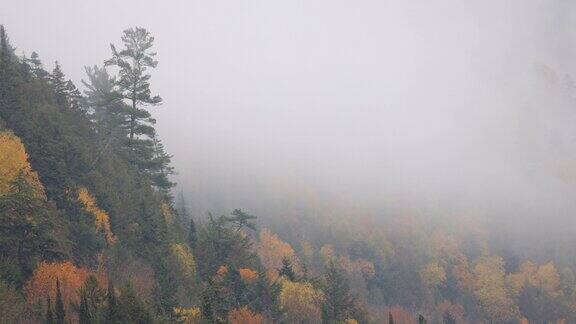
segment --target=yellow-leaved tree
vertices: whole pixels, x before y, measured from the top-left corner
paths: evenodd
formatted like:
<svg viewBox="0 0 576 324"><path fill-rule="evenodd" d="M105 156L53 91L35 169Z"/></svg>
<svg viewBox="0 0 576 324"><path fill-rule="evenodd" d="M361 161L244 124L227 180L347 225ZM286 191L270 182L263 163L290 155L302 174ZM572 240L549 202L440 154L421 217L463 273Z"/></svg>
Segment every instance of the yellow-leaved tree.
<svg viewBox="0 0 576 324"><path fill-rule="evenodd" d="M289 280L283 279L281 284L282 288L279 296L280 308L283 314L283 322L288 323L322 323L322 318L321 309L324 298L322 291L314 288L310 283L304 282L293 282Z"/></svg>
<svg viewBox="0 0 576 324"><path fill-rule="evenodd" d="M494 323L501 323L513 321L519 318L519 310L506 286L505 277L504 262L502 258L498 256L491 256L483 255L477 259L473 267L474 281L474 294L483 313L487 321Z"/></svg>
<svg viewBox="0 0 576 324"><path fill-rule="evenodd" d="M185 244L175 243L170 245L170 249L172 262L176 267L176 271L175 276L179 279L180 283L177 294L180 301L185 304L189 303L192 297L193 291L195 287L196 265L191 249Z"/></svg>
<svg viewBox="0 0 576 324"><path fill-rule="evenodd" d="M44 189L39 180L37 173L33 171L28 161L28 156L24 146L20 139L12 133L7 131L2 131L0 134L0 195L8 193L12 184L18 176L22 175L27 182L33 187L37 195L44 197Z"/></svg>
<svg viewBox="0 0 576 324"><path fill-rule="evenodd" d="M111 229L109 217L107 213L103 210L98 207L96 200L88 190L87 188L81 187L78 191L78 199L83 205L86 211L94 216L94 224L97 230L103 232L105 236L108 243L112 244L116 242L116 238Z"/></svg>
<svg viewBox="0 0 576 324"><path fill-rule="evenodd" d="M430 289L435 289L445 285L446 279L446 273L443 267L437 262L430 262L423 267L419 272L421 278L423 283Z"/></svg>
<svg viewBox="0 0 576 324"><path fill-rule="evenodd" d="M297 273L301 272L300 261L290 244L282 240L275 234L271 233L268 229L264 228L260 233L258 248L258 254L262 262L266 269L272 270L278 269L282 267L282 260L285 258L291 261L294 271Z"/></svg>
<svg viewBox="0 0 576 324"><path fill-rule="evenodd" d="M174 317L178 323L187 324L198 324L202 323L202 318L201 309L198 307L191 307L187 308L177 307L174 310Z"/></svg>

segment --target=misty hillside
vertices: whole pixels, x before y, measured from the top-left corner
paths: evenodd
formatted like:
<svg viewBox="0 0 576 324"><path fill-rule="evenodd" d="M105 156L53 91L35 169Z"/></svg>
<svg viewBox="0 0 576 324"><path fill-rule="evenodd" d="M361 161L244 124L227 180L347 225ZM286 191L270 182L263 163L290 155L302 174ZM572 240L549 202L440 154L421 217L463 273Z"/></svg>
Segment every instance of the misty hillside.
<svg viewBox="0 0 576 324"><path fill-rule="evenodd" d="M565 2L555 5L534 0L502 7L494 14L498 23L489 22L494 5L420 5L360 4L353 10L337 0L321 23L304 14L325 11L319 4L233 5L229 13L219 5L193 4L210 15L230 18L224 28L191 10L179 12L165 29L149 18L160 34L139 25L116 30L109 39L101 39L114 24L84 30L78 16L70 17L80 29L61 31L64 42L47 47L43 39L0 13L0 57L0 323L90 324L151 323L328 323L450 324L455 323L576 323L576 206L573 198L576 191L576 86L570 75L576 50L566 49L576 7ZM166 33L184 20L189 13L207 29L186 35ZM90 23L101 12L92 3L83 9L95 14L82 17ZM166 15L167 5L135 9L141 14L154 10ZM40 50L61 55L55 62L44 60ZM202 42L183 49L188 38ZM101 56L92 62L79 63L78 59ZM381 15L369 9L387 7ZM386 45L376 42L383 32ZM51 31L64 22L54 20Z"/></svg>

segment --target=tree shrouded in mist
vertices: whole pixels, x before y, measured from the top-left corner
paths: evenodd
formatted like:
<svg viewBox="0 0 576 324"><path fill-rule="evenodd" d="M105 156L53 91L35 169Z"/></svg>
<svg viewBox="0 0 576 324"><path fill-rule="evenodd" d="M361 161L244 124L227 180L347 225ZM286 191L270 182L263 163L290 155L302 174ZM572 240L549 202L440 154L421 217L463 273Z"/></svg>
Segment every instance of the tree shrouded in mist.
<svg viewBox="0 0 576 324"><path fill-rule="evenodd" d="M104 62L106 66L115 66L118 70L118 78L112 78L106 77L106 72L96 68L87 70L90 82L88 85L89 91L88 95L97 100L103 100L109 106L107 121L114 120L112 126L125 131L127 137L125 141L129 158L140 170L149 175L150 179L154 185L168 195L168 190L175 185L167 177L175 172L170 165L171 156L165 152L163 147L158 138L154 128L155 120L144 106L154 106L162 104L161 96L151 94L149 69L155 68L159 62L153 58L157 55L152 50L154 39L146 29L140 27L128 28L123 32L122 39L123 49L118 49L111 43L112 57ZM123 102L117 102L119 97ZM100 89L104 91L95 91Z"/></svg>
<svg viewBox="0 0 576 324"><path fill-rule="evenodd" d="M129 132L130 145L133 145L134 138L140 135L146 135L153 138L154 132L152 127L146 124L154 124L155 122L151 117L149 112L145 109L141 108L142 105L159 105L162 101L161 97L151 95L150 85L149 81L152 76L147 72L148 68L155 68L159 62L153 59L157 54L151 51L154 39L146 29L139 27L125 30L122 37L124 49L118 51L115 46L111 43L112 57L104 63L108 66L115 66L119 68L119 77L116 82L119 92L123 98L129 100L131 104L131 109L127 111L130 119Z"/></svg>

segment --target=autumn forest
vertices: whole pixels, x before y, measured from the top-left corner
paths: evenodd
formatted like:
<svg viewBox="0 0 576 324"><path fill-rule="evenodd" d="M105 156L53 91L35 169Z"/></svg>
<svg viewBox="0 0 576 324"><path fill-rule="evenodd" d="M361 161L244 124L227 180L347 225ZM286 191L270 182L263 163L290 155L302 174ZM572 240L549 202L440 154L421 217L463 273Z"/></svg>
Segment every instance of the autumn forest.
<svg viewBox="0 0 576 324"><path fill-rule="evenodd" d="M43 61L38 52L22 53L7 24L0 29L0 323L92 324L105 323L255 323L348 323L442 323L576 323L576 236L569 226L557 236L547 225L555 219L532 221L522 233L522 220L510 221L505 215L511 208L502 205L478 206L436 203L418 204L405 200L381 199L384 209L372 209L359 203L348 204L304 186L293 189L294 196L281 194L272 202L230 206L205 203L177 181L179 170L172 161L179 153L169 151L157 126L156 109L170 109L165 95L156 91L156 70L164 63L157 53L155 34L142 26L119 30L107 51L108 57L84 68ZM557 76L553 69L543 65L535 69L548 97L573 106L574 84ZM64 72L82 70L82 82L76 82ZM266 200L265 194L253 194ZM251 191L248 186L237 191Z"/></svg>

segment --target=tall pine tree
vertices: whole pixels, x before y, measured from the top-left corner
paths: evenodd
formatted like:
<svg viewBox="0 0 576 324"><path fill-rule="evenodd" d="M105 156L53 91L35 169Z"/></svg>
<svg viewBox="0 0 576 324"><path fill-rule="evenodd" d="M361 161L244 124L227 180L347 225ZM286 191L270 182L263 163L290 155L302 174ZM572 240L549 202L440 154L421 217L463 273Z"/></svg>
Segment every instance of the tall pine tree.
<svg viewBox="0 0 576 324"><path fill-rule="evenodd" d="M122 34L123 49L117 50L115 46L111 43L112 58L105 61L105 66L116 66L119 70L119 76L115 83L119 95L130 104L124 111L127 124L128 138L127 143L130 160L140 170L148 174L152 183L164 193L174 185L167 177L174 172L169 166L170 160L170 155L166 154L163 148L157 139L154 127L155 121L144 107L160 105L162 101L160 96L152 96L150 88L150 75L147 70L157 67L158 62L153 58L157 55L152 50L154 39L146 29L139 27L126 29Z"/></svg>
<svg viewBox="0 0 576 324"><path fill-rule="evenodd" d="M65 79L64 74L58 61L56 61L52 72L50 76L50 82L52 86L54 93L54 99L56 104L61 108L68 108L67 91L67 83Z"/></svg>

